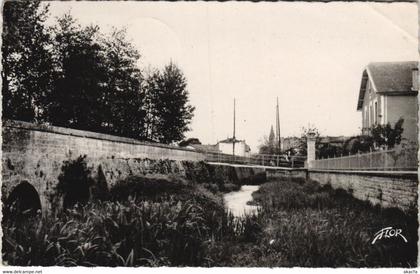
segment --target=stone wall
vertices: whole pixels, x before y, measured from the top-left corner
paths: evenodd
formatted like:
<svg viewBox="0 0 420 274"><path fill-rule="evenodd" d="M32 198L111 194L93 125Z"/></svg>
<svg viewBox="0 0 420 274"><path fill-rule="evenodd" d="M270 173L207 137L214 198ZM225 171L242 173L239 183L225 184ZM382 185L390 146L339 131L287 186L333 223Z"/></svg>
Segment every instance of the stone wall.
<svg viewBox="0 0 420 274"><path fill-rule="evenodd" d="M50 126L41 126L23 122L13 121L4 121L2 128L2 201L5 202L10 193L16 186L25 181L32 185L38 193L41 203L43 212L49 212L57 204L57 188L58 178L62 172L63 164L67 161L71 161L81 157L85 157L85 161L92 172L93 178L105 180L108 187L131 175L176 174L185 175L184 161L195 162L204 160L204 155L191 150L157 144L148 144L131 139L90 132Z"/></svg>
<svg viewBox="0 0 420 274"><path fill-rule="evenodd" d="M277 179L286 177L297 178L301 178L306 179L307 177L307 170L305 169L294 169L286 168L282 169L278 168L267 168L266 173L267 179Z"/></svg>
<svg viewBox="0 0 420 274"><path fill-rule="evenodd" d="M294 178L314 180L322 185L329 184L335 189L340 188L345 190L352 194L357 199L370 201L374 205L379 205L382 207L396 207L406 211L417 206L417 200L418 178L416 172L411 172L381 171L377 172L367 171L333 171L317 170L295 169L288 169L266 169L266 176L268 180L272 179L281 181L282 178Z"/></svg>
<svg viewBox="0 0 420 274"><path fill-rule="evenodd" d="M312 170L308 172L308 178L318 182L322 185L329 184L334 188L341 188L351 193L357 199L370 201L374 205L379 205L382 207L397 207L403 210L407 210L417 207L417 195L418 181L416 173L402 172L384 172L330 171L318 171Z"/></svg>
<svg viewBox="0 0 420 274"><path fill-rule="evenodd" d="M213 167L216 171L215 173L217 177L223 174L223 179L230 183L241 185L251 185L260 184L266 181L267 178L266 173L266 167L257 166L247 166L235 164L215 163L209 163L208 166Z"/></svg>

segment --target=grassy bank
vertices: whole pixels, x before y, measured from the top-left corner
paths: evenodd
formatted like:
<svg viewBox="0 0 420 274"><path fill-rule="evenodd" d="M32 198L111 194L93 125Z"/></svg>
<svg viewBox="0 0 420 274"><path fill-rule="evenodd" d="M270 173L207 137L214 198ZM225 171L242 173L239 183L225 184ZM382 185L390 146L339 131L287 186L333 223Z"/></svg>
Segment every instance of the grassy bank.
<svg viewBox="0 0 420 274"><path fill-rule="evenodd" d="M39 216L23 216L3 221L3 260L11 265L78 265L91 266L95 265L110 266L270 266L343 267L347 266L360 267L396 266L407 267L416 266L417 242L417 213L406 214L394 209L382 210L355 199L341 190L334 190L327 186L323 187L316 183L299 180L281 180L263 184L259 191L253 193L254 201L262 207L257 216L247 216L237 219L227 213L224 208L221 193L205 184L193 184L174 178L161 178L149 179L133 177L115 186L104 201L95 200L83 205L74 206L49 219L43 219ZM371 244L374 235L378 230L390 226L402 229L409 243L405 243L399 238L383 239Z"/></svg>
<svg viewBox="0 0 420 274"><path fill-rule="evenodd" d="M88 266L100 265L105 266L209 266L214 265L210 250L215 243L231 239L240 239L247 224L242 225L242 220L236 220L225 211L221 194L214 194L201 185L191 184L185 181L176 179L132 177L114 187L105 201L95 200L83 205L76 205L54 216L42 220L40 215L27 217L24 213L3 221L3 262L10 265L37 265L48 266L52 265L73 266L77 265Z"/></svg>
<svg viewBox="0 0 420 274"><path fill-rule="evenodd" d="M396 209L381 209L377 207L372 207L369 203L357 200L343 190L334 190L329 185L322 187L316 182L294 179L285 179L280 181L265 183L258 191L253 193L254 201L261 205L262 209L259 217L264 230L258 242L261 248L260 254L248 260L242 260L241 265L278 266L338 267L343 266L362 267L397 266L404 267L417 266L417 212L404 213ZM373 245L371 244L375 233L381 229L389 226L402 229L402 234L407 238L408 244L400 238L392 238L379 240ZM244 254L250 254L250 250L245 250Z"/></svg>

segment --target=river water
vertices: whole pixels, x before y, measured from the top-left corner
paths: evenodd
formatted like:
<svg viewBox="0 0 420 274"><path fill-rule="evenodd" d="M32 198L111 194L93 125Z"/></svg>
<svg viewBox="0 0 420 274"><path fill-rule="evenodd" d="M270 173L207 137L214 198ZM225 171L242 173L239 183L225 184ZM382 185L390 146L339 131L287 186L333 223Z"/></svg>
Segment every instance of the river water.
<svg viewBox="0 0 420 274"><path fill-rule="evenodd" d="M251 185L243 185L239 191L230 192L224 195L225 204L228 210L236 217L242 216L246 213L257 213L257 206L247 205L247 202L252 200L252 196L251 194L255 191L259 189L259 186Z"/></svg>

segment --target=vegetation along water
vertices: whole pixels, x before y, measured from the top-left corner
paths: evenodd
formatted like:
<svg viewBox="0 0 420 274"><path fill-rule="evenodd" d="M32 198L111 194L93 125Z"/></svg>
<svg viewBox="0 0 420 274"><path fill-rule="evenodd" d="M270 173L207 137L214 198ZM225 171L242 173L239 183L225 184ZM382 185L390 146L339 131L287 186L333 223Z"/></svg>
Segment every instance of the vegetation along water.
<svg viewBox="0 0 420 274"><path fill-rule="evenodd" d="M77 204L52 217L43 219L38 215L30 217L20 215L3 220L3 261L9 265L122 266L255 266L282 267L296 266L319 267L340 267L391 266L412 267L416 266L418 222L416 212L404 213L396 209L383 209L355 199L341 190L334 190L329 185L321 187L317 182L289 178L266 182L253 194L253 203L259 205L258 214L250 214L236 218L225 209L221 191L210 184L199 184L175 178L146 178L132 177L111 189L108 199L90 201L85 204ZM407 244L398 238L382 239L371 245L374 234L379 230L389 226L399 227L407 240Z"/></svg>

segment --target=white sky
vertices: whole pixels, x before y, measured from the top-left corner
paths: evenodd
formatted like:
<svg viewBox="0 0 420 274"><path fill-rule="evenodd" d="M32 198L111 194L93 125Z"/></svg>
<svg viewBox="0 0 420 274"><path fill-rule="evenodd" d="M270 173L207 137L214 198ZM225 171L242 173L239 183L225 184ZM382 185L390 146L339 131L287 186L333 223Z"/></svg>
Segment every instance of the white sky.
<svg viewBox="0 0 420 274"><path fill-rule="evenodd" d="M355 110L363 68L371 61L402 61L418 59L417 43L418 23L416 3L304 3L300 2L256 3L151 2L50 2L51 16L58 16L69 10L84 25L95 22L106 32L112 26L126 26L130 37L142 55L141 65L145 67L149 65L161 67L172 60L183 70L187 78L191 102L196 108L195 114L188 137L197 137L204 143L214 143L232 135L233 97L237 98L237 138L245 139L255 153L264 135L268 135L271 124L275 126L275 100L279 96L280 106L281 136L300 135L301 127L310 124L316 126L323 135L352 135L360 133L361 114Z"/></svg>

